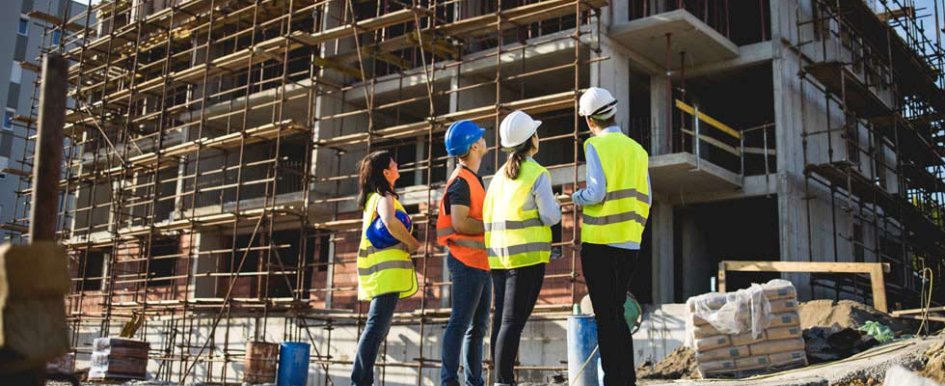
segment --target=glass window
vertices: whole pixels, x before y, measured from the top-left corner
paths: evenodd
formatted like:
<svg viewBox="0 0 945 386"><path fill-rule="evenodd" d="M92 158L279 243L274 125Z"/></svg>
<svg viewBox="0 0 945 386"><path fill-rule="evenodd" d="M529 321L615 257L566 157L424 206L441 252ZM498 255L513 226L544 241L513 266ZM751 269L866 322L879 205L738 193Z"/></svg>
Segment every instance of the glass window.
<svg viewBox="0 0 945 386"><path fill-rule="evenodd" d="M61 36L61 31L57 29L52 31L52 45L58 46L60 44Z"/></svg>
<svg viewBox="0 0 945 386"><path fill-rule="evenodd" d="M21 35L26 36L28 35L29 27L29 19L23 16L21 16L19 20L18 29L18 33Z"/></svg>
<svg viewBox="0 0 945 386"><path fill-rule="evenodd" d="M22 69L20 63L16 61L13 61L11 67L10 82L20 84L22 76Z"/></svg>
<svg viewBox="0 0 945 386"><path fill-rule="evenodd" d="M4 113L2 125L3 125L3 128L10 129L14 128L13 127L13 118L15 115L16 111L12 109L6 109Z"/></svg>

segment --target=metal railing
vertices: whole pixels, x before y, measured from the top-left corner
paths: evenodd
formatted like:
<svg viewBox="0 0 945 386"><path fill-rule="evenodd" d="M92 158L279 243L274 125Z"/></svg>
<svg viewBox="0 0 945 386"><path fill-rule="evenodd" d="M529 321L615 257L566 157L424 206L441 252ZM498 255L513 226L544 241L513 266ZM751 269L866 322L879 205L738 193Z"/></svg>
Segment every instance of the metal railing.
<svg viewBox="0 0 945 386"><path fill-rule="evenodd" d="M697 163L707 161L724 168L741 176L756 175L769 175L777 172L774 124L768 123L744 129L734 128L701 111L698 105L692 105L677 99L674 106L679 114L680 123L674 126L674 138L672 152L685 152L695 155Z"/></svg>

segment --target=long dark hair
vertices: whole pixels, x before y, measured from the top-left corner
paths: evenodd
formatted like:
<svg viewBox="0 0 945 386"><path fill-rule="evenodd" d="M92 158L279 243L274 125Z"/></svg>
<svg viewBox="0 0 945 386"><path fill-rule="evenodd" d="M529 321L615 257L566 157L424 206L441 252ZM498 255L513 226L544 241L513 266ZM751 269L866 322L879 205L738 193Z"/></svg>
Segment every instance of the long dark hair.
<svg viewBox="0 0 945 386"><path fill-rule="evenodd" d="M521 165L527 157L529 152L535 148L532 138L531 136L527 141L513 149L506 162L505 173L508 178L514 180L518 178L521 169Z"/></svg>
<svg viewBox="0 0 945 386"><path fill-rule="evenodd" d="M382 150L369 153L359 163L359 194L357 200L358 208L364 209L367 203L368 197L371 193L376 193L382 195L391 194L395 197L399 197L395 192L383 174L383 170L387 169L393 157L389 151Z"/></svg>

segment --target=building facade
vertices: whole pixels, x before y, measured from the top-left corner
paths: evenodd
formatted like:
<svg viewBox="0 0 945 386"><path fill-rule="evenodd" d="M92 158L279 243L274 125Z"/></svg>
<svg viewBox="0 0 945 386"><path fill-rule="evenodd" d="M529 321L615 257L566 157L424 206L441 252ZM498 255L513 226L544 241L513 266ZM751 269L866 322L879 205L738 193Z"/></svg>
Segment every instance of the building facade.
<svg viewBox="0 0 945 386"><path fill-rule="evenodd" d="M29 118L36 113L30 110L35 107L35 83L41 62L40 58L43 47L54 47L61 43L63 34L61 29L47 28L46 22L31 19L31 13L52 10L54 14L76 15L84 10L85 6L70 0L17 0L7 4L7 12L0 16L0 23L7 31L0 40L0 101L4 107L0 135L0 240L20 242L26 208L22 205L18 206L17 195L19 191L28 188L28 182L21 181L22 171L30 168L22 164L25 153L32 153L32 146L27 140L27 125L33 125Z"/></svg>
<svg viewBox="0 0 945 386"><path fill-rule="evenodd" d="M129 319L145 316L136 336L152 343L151 371L160 379L185 382L236 382L242 379L246 342L297 340L313 344L312 377L318 385L345 382L367 306L355 300L360 213L354 202L357 161L371 150L393 150L403 173L397 188L426 246L414 255L422 291L402 303L383 355L383 383L434 384L438 378L439 339L449 308L449 278L433 236L437 202L453 162L445 155L441 134L453 120L472 119L487 129L487 143L496 147L498 121L517 108L543 121L538 161L550 169L555 191L563 196L584 182L582 141L590 135L575 109L581 91L593 85L610 89L620 102L617 123L651 153L649 167L655 199L630 291L644 304L664 307L714 289L722 260L881 262L891 265L886 278L890 308L917 306L926 273L944 274L942 127L941 48L916 30L921 23L898 2L872 6L860 0L764 0L728 7L726 1L508 0L421 3L332 1L139 0L102 3L68 20L48 19L47 24L87 23L68 34L61 50L71 59L70 92L76 103L67 114L69 144L61 238L72 254L75 291L67 301L78 360L86 360L93 337L115 335ZM566 317L586 293L576 252L581 237L575 208L564 199L562 224L554 228L555 259L549 264L537 312L522 343L520 378L546 382L564 372ZM794 282L802 298L850 298L870 302L868 281L858 276L782 274ZM638 338L638 362L664 355L683 342L668 333L668 323ZM778 274L731 274L725 281L731 290ZM487 182L506 157L494 147L481 171Z"/></svg>

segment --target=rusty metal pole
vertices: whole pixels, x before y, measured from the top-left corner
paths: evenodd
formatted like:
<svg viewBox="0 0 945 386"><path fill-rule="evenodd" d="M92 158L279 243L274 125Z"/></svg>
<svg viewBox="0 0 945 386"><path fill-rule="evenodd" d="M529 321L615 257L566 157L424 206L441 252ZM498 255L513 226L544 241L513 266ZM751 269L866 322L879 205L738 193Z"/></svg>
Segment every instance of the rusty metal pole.
<svg viewBox="0 0 945 386"><path fill-rule="evenodd" d="M33 188L31 201L30 236L30 243L41 241L55 241L56 235L60 172L62 165L64 138L63 132L65 120L67 73L67 61L60 54L45 54L43 59L41 77L41 90L39 103L38 129L35 153L33 160Z"/></svg>
<svg viewBox="0 0 945 386"><path fill-rule="evenodd" d="M672 40L671 32L666 34L665 57L666 85L666 106L665 119L666 119L664 132L666 138L662 138L662 148L660 154L669 154L673 152L673 136L674 132L672 122L674 103L672 81L671 54Z"/></svg>

